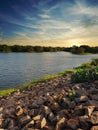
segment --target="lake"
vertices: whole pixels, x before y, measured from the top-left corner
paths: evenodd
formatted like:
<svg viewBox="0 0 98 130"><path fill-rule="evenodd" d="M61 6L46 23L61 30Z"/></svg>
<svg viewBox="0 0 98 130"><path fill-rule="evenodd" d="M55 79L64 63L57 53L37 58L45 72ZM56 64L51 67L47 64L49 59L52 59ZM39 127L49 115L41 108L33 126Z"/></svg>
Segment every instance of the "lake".
<svg viewBox="0 0 98 130"><path fill-rule="evenodd" d="M0 53L0 89L6 89L6 88L19 86L23 84L28 83L35 80L43 77L47 75L52 74L58 73L62 71L70 69L80 65L85 62L91 61L91 59L96 58L98 58L98 54L84 55L74 55L70 53L66 52L45 52L41 53Z"/></svg>

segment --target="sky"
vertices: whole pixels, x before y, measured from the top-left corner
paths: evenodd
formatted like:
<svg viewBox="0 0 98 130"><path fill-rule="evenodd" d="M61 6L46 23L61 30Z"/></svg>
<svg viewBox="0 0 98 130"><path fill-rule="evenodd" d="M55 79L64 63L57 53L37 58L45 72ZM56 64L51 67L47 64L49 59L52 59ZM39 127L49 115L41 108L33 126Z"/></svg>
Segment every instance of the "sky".
<svg viewBox="0 0 98 130"><path fill-rule="evenodd" d="M0 0L0 44L14 45L16 44L20 45L45 46L51 46L55 47L56 46L65 47L69 47L75 45L79 46L81 45L98 46L98 0Z"/></svg>

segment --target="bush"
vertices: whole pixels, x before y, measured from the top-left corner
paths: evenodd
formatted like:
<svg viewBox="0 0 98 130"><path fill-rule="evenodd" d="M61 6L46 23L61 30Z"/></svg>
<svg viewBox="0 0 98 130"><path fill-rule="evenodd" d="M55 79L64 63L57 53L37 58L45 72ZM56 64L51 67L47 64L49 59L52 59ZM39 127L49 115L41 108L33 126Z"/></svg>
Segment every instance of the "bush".
<svg viewBox="0 0 98 130"><path fill-rule="evenodd" d="M98 80L98 67L96 67L92 69L87 69L77 70L77 72L73 74L72 73L71 80L74 84L75 83L84 82L88 82L96 80Z"/></svg>
<svg viewBox="0 0 98 130"><path fill-rule="evenodd" d="M91 63L91 65L98 66L98 59L94 59Z"/></svg>

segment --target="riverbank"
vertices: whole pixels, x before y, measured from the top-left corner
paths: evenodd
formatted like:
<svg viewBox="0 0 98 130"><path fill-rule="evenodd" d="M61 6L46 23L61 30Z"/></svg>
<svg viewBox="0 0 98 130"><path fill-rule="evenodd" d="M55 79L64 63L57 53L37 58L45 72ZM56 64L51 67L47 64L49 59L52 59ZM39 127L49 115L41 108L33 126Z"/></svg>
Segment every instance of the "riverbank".
<svg viewBox="0 0 98 130"><path fill-rule="evenodd" d="M0 128L3 130L66 130L80 130L78 129L85 130L93 130L98 129L98 80L93 80L89 82L76 83L71 80L73 73L73 71L67 71L53 77L48 77L24 86L20 89L15 90L15 92L8 94L10 95L0 97ZM91 68L90 62L89 64L85 64L78 68L74 69L74 73L77 69L81 70L86 67ZM93 62L93 64L97 63L98 62ZM76 76L75 74L74 77Z"/></svg>

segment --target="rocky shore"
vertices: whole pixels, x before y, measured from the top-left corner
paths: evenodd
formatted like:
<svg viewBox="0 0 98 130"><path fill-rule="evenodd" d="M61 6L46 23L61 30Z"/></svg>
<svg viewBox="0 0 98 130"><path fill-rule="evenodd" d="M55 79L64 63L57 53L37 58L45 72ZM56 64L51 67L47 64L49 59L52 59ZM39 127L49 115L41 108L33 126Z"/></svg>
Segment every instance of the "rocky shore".
<svg viewBox="0 0 98 130"><path fill-rule="evenodd" d="M71 75L67 74L64 76L58 77L46 82L42 83L38 83L38 84L34 86L21 91L22 90L18 90L8 96L0 97L0 130L98 130L98 81L96 81L89 83L84 83L72 84L70 81L70 76Z"/></svg>

